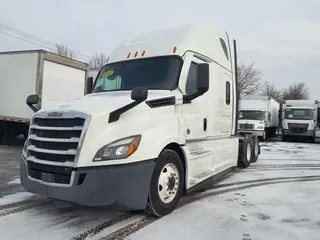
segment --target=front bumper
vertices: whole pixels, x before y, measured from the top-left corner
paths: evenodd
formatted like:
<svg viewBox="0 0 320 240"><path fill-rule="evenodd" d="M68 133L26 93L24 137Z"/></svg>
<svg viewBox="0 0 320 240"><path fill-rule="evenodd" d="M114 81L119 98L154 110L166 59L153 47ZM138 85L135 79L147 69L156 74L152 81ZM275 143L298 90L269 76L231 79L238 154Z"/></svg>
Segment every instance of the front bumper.
<svg viewBox="0 0 320 240"><path fill-rule="evenodd" d="M26 191L61 200L75 203L86 206L111 206L123 210L140 210L145 209L147 201L150 183L153 170L155 164L155 160L148 160L136 163L112 166L90 167L84 168L72 169L72 173L70 179L70 184L60 184L44 182L30 177L28 173L35 170L29 166L34 167L34 163L27 163L23 158L20 165L20 176L22 185ZM41 171L50 172L48 165L44 165Z"/></svg>
<svg viewBox="0 0 320 240"><path fill-rule="evenodd" d="M308 130L304 132L296 132L289 129L283 129L282 132L283 135L286 136L294 136L309 137L315 137L315 131L311 130Z"/></svg>
<svg viewBox="0 0 320 240"><path fill-rule="evenodd" d="M238 130L239 134L252 134L256 135L260 137L263 137L264 131L265 130L250 130L240 129Z"/></svg>

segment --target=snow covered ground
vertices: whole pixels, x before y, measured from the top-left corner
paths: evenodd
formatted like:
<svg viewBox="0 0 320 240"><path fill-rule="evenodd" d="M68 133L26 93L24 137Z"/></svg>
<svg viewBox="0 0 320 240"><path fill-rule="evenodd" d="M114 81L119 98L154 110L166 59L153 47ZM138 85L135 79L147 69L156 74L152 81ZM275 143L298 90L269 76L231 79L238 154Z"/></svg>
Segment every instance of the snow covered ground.
<svg viewBox="0 0 320 240"><path fill-rule="evenodd" d="M142 213L125 213L103 208L86 208L79 206L47 199L24 192L20 187L17 169L11 164L3 164L10 167L6 184L0 175L0 239L39 239L43 240L60 239L125 239L139 240L150 239L154 240L171 239L197 240L206 239L239 239L243 240L266 239L319 239L320 223L320 144L275 142L261 143L262 153L258 161L245 170L238 170L216 184L214 188L190 197L182 199L180 208L162 219L157 219L149 217ZM10 150L11 156L17 156L15 148ZM4 150L0 149L0 161ZM2 195L3 188L7 194Z"/></svg>

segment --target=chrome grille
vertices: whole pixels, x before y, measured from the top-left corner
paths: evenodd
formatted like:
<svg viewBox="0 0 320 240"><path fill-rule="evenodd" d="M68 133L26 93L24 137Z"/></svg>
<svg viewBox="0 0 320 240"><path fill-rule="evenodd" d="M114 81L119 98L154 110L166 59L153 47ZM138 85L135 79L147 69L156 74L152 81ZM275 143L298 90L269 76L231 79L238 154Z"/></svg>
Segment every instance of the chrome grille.
<svg viewBox="0 0 320 240"><path fill-rule="evenodd" d="M291 132L299 133L303 133L307 132L309 126L308 122L307 124L293 123L288 123L288 126L289 130L293 131Z"/></svg>
<svg viewBox="0 0 320 240"><path fill-rule="evenodd" d="M41 112L34 116L30 128L27 150L27 160L37 163L60 166L67 166L71 167L74 166L74 162L78 153L82 137L83 139L84 130L86 126L87 115L81 113L71 112L66 112L60 117L50 117L47 112Z"/></svg>
<svg viewBox="0 0 320 240"><path fill-rule="evenodd" d="M239 124L239 129L252 130L254 129L254 124Z"/></svg>

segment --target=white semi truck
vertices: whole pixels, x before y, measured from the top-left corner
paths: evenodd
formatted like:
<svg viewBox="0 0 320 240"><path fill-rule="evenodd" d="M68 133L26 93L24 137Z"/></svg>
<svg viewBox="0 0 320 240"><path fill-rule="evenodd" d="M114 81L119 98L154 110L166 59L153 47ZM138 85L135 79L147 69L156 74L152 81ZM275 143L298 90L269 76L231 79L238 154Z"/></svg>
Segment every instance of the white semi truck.
<svg viewBox="0 0 320 240"><path fill-rule="evenodd" d="M74 60L64 58L55 54L47 52L43 50L28 50L24 51L18 51L0 52L0 142L5 142L14 140L18 135L22 134L26 137L28 133L29 125L33 112L26 104L26 98L31 94L36 94L38 101L36 105L37 108L47 108L56 103L63 102L76 98L83 97L86 91L86 77L88 64Z"/></svg>
<svg viewBox="0 0 320 240"><path fill-rule="evenodd" d="M206 25L188 25L137 36L121 44L113 51L106 64L101 70L91 91L84 97L57 106L39 110L33 115L28 138L23 148L20 174L22 185L27 191L66 201L88 206L110 205L122 209L145 209L148 213L161 217L173 211L182 195L201 189L205 189L215 181L239 166L245 168L257 160L260 152L259 142L256 136L241 137L237 135L238 100L236 74L236 46L226 33L213 26ZM33 96L27 98L28 105L33 103Z"/></svg>
<svg viewBox="0 0 320 240"><path fill-rule="evenodd" d="M282 138L284 142L293 138L305 138L309 139L314 143L316 136L316 131L318 123L318 107L319 101L315 100L286 100L283 105L282 114Z"/></svg>
<svg viewBox="0 0 320 240"><path fill-rule="evenodd" d="M269 136L275 136L277 130L279 126L279 111L280 105L277 101L270 97L266 96L247 96L240 99L240 106L239 117L238 130L240 134L253 134L257 135L260 139L262 141L266 140Z"/></svg>

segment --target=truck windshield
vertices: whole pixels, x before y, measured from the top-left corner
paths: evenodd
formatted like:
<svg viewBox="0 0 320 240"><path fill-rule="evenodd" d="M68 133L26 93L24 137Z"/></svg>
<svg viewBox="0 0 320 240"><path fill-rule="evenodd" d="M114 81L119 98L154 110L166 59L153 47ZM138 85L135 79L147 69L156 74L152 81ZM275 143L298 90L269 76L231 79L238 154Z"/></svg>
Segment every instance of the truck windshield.
<svg viewBox="0 0 320 240"><path fill-rule="evenodd" d="M312 109L302 109L286 108L285 111L284 118L287 119L305 120L312 120L313 118L313 113Z"/></svg>
<svg viewBox="0 0 320 240"><path fill-rule="evenodd" d="M239 119L255 120L259 120L263 121L264 120L264 116L263 111L257 111L249 110L243 111L243 110L239 112Z"/></svg>
<svg viewBox="0 0 320 240"><path fill-rule="evenodd" d="M125 61L108 64L104 66L99 75L93 89L93 93L102 92L116 91L131 90L137 87L145 87L149 89L170 90L177 88L181 69L183 61L179 56L167 56L165 57L156 57Z"/></svg>

